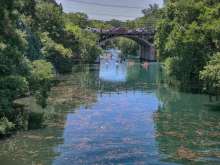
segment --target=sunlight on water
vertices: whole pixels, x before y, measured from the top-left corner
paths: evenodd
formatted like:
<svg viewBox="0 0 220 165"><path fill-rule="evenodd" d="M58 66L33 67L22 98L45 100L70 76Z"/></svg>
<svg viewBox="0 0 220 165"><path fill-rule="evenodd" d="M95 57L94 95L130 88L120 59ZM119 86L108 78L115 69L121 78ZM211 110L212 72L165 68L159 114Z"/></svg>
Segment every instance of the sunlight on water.
<svg viewBox="0 0 220 165"><path fill-rule="evenodd" d="M127 71L126 66L127 68L127 64L128 63L124 62L120 64L114 60L110 60L106 59L108 60L102 60L100 64L100 71L99 75L100 79L105 81L120 82L125 82L126 80L127 75Z"/></svg>
<svg viewBox="0 0 220 165"><path fill-rule="evenodd" d="M153 117L153 113L157 111L159 104L155 94L151 93L143 93L139 91L133 92L123 92L119 94L114 93L104 94L98 98L97 103L86 109L82 107L74 114L68 114L66 124L64 131L64 144L59 146L59 152L61 152L61 156L54 161L54 164L70 164L74 163L79 164L91 164L132 163L143 163L147 161L157 164L160 157L156 146L155 137L155 133ZM151 100L151 102L147 102L147 100Z"/></svg>

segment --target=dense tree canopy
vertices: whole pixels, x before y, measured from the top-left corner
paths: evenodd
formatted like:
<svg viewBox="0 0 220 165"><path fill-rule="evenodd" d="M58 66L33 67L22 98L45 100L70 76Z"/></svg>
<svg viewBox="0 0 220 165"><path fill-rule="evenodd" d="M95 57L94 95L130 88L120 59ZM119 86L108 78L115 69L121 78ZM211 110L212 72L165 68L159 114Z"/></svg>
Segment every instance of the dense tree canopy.
<svg viewBox="0 0 220 165"><path fill-rule="evenodd" d="M97 36L81 29L87 27L87 15L79 13L71 14L63 14L62 6L57 4L54 0L41 0L37 1L33 0L1 0L0 3L0 135L8 132L6 131L13 127L13 122L17 121L16 116L14 117L9 116L10 112L14 110L14 100L18 98L30 95L35 95L38 103L43 107L45 107L47 98L55 72L62 73L70 73L77 57L77 61L94 61L101 50L96 45ZM72 27L77 26L78 30L76 33L70 27L70 22L72 23Z"/></svg>
<svg viewBox="0 0 220 165"><path fill-rule="evenodd" d="M24 38L25 34L23 32L16 28L16 21L19 17L17 12L13 11L18 7L19 7L19 3L14 1L0 1L0 18L1 16L0 23L0 75L1 73L0 80L0 110L5 110L9 108L10 110L12 100L19 96L24 94L28 88L28 83L26 78L29 74L28 65L28 61L25 57L23 53L25 51L25 47L27 43Z"/></svg>
<svg viewBox="0 0 220 165"><path fill-rule="evenodd" d="M220 11L220 5L219 1L211 0L210 1L202 0L197 1L193 0L180 0L176 1L168 1L163 11L162 18L159 23L157 30L156 38L155 42L158 52L159 59L163 61L165 60L167 70L170 76L179 81L181 87L184 87L187 83L187 85L191 85L198 86L201 82L199 78L199 74L203 69L206 64L207 60L216 53L220 51Z"/></svg>
<svg viewBox="0 0 220 165"><path fill-rule="evenodd" d="M211 94L219 94L220 84L220 53L217 53L213 55L210 60L204 68L205 69L200 72L200 77L204 82L205 87L204 85L206 91L211 92Z"/></svg>

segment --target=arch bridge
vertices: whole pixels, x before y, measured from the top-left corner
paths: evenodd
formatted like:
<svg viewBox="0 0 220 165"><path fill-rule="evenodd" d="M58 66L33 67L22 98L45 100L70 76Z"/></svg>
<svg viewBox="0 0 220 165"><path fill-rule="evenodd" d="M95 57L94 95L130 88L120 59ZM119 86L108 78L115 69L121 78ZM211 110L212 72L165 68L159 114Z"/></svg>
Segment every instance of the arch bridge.
<svg viewBox="0 0 220 165"><path fill-rule="evenodd" d="M96 29L96 31L94 31L100 35L100 37L99 44L102 46L108 41L114 38L119 37L125 37L130 39L136 42L140 45L140 58L141 60L150 61L156 61L156 53L154 45L153 44L152 45L155 32L155 31L151 29L145 30L147 29L143 29L127 30L123 28L113 28L115 29L106 30L102 30Z"/></svg>

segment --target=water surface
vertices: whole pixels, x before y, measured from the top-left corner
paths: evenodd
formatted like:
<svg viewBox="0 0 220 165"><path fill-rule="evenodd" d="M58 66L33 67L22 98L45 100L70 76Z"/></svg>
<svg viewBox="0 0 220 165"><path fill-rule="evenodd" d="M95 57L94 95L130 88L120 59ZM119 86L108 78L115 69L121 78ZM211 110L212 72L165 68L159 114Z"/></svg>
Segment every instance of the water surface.
<svg viewBox="0 0 220 165"><path fill-rule="evenodd" d="M13 137L6 140L0 141L0 165L16 165L20 164L25 165L51 165L64 165L119 164L150 164L154 165L183 164L195 164L214 165L220 164L220 111L211 109L209 98L203 95L186 93L182 93L167 86L163 81L160 65L156 63L146 63L142 64L132 61L126 61L121 63L117 60L103 59L100 65L80 66L76 67L72 75L63 76L59 86L54 88L50 97L57 99L57 106L52 108L56 112L60 114L51 122L47 128L43 129L19 133ZM79 102L76 107L75 102L81 98L85 99L83 103Z"/></svg>

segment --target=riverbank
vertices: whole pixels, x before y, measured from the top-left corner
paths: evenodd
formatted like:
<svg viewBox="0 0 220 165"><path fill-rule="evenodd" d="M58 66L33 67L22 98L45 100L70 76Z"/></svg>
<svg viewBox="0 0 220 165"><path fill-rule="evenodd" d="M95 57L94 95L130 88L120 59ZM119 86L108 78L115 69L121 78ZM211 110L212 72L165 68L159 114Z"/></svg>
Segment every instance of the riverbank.
<svg viewBox="0 0 220 165"><path fill-rule="evenodd" d="M84 104L88 105L96 100L96 96L95 96L93 91L89 89L88 90L84 89L85 87L80 82L80 77L74 77L73 78L71 74L67 76L62 75L56 76L56 86L52 87L47 100L47 107L43 108L38 104L36 98L33 96L18 99L14 101L13 110L4 114L5 118L0 121L0 139L8 137L14 134L18 131L24 131L43 128L51 124L52 120L56 119L60 112L66 112L71 111L75 108L79 106Z"/></svg>

